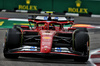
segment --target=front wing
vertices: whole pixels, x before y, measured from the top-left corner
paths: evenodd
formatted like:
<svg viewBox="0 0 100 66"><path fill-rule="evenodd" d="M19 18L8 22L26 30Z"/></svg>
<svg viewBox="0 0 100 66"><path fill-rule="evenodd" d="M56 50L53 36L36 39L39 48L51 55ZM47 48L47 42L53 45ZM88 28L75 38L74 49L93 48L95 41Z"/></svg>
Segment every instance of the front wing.
<svg viewBox="0 0 100 66"><path fill-rule="evenodd" d="M51 55L49 54L53 55L51 54L56 55L63 55L74 56L83 57L87 57L83 55L83 53L71 50L70 48L66 48L68 49L64 51L65 50L61 50L65 48L52 48L51 52L49 53L42 53L40 50L40 48L32 46L24 46L22 47L8 50L6 53L9 54L41 54L39 55L44 54Z"/></svg>

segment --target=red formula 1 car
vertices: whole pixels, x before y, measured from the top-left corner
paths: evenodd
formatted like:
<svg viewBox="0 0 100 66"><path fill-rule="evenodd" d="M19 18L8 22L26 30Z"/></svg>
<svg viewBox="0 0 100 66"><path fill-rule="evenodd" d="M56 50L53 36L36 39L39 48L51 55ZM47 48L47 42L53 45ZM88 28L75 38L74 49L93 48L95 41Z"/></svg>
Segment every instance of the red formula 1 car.
<svg viewBox="0 0 100 66"><path fill-rule="evenodd" d="M52 17L49 15L50 16L45 16L29 17L29 22L30 26L26 26L16 25L11 29L8 30L6 34L4 47L3 54L4 52L4 57L7 58L17 58L20 56L18 55L25 54L40 54L44 55L49 54L64 55L69 56L67 55L75 56L74 60L76 61L80 61L85 62L88 60L89 56L89 37L87 29L85 28L72 27L73 23L73 19L72 18L60 17ZM66 29L63 27L67 27ZM31 19L36 18L33 20Z"/></svg>

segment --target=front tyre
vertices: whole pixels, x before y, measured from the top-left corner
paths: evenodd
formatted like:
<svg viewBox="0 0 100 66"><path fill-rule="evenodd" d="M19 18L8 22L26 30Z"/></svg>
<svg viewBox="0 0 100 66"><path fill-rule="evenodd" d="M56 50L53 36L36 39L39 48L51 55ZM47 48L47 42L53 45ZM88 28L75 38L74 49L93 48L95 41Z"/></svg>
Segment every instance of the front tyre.
<svg viewBox="0 0 100 66"><path fill-rule="evenodd" d="M89 57L89 35L85 32L80 32L76 34L75 37L75 44L74 45L75 49L74 47L75 51L81 52L83 57L82 57L77 58L76 56L74 60L76 61L83 62L87 62Z"/></svg>
<svg viewBox="0 0 100 66"><path fill-rule="evenodd" d="M15 29L9 29L6 33L5 39L5 43L4 47L3 52L5 58L10 58L15 59L13 58L18 58L20 56L17 54L13 54L9 52L9 50L20 47L21 39L20 31L19 31Z"/></svg>
<svg viewBox="0 0 100 66"><path fill-rule="evenodd" d="M4 47L3 54L4 52L4 57L10 59L16 59L20 56L17 54L7 54L8 50L8 48Z"/></svg>

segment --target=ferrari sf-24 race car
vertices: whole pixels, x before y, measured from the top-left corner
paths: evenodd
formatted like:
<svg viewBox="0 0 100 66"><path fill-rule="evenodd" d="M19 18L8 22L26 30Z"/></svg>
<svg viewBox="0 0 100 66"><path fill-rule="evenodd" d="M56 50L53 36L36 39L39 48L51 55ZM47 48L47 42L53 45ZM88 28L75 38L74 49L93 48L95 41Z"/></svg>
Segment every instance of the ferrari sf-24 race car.
<svg viewBox="0 0 100 66"><path fill-rule="evenodd" d="M14 27L13 28L8 30L6 33L4 47L3 54L4 52L4 57L7 58L17 58L22 54L40 54L44 55L44 54L46 55L51 54L58 55L75 56L74 60L76 61L80 61L85 62L88 60L89 56L89 37L88 33L87 28L73 27L71 26L75 23L74 22L73 18L59 17L51 17L50 15L48 16L29 16L29 25L31 26L14 25Z"/></svg>

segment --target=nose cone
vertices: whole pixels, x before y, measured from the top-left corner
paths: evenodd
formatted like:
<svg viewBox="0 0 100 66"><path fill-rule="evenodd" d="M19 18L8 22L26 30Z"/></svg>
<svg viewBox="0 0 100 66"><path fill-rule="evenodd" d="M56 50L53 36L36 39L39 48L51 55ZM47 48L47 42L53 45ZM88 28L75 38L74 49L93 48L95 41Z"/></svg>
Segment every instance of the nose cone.
<svg viewBox="0 0 100 66"><path fill-rule="evenodd" d="M50 31L46 30L42 30L40 32L41 38L41 42L40 46L41 44L40 48L40 52L43 53L50 53L51 51L52 46L53 36L54 36L56 32L54 31L52 31L48 30Z"/></svg>
<svg viewBox="0 0 100 66"><path fill-rule="evenodd" d="M46 46L44 46L41 50L42 53L50 53L51 49L50 47Z"/></svg>
<svg viewBox="0 0 100 66"><path fill-rule="evenodd" d="M52 38L54 37L50 36L42 36L41 39L41 47L40 51L43 53L49 53L51 51L52 45Z"/></svg>

